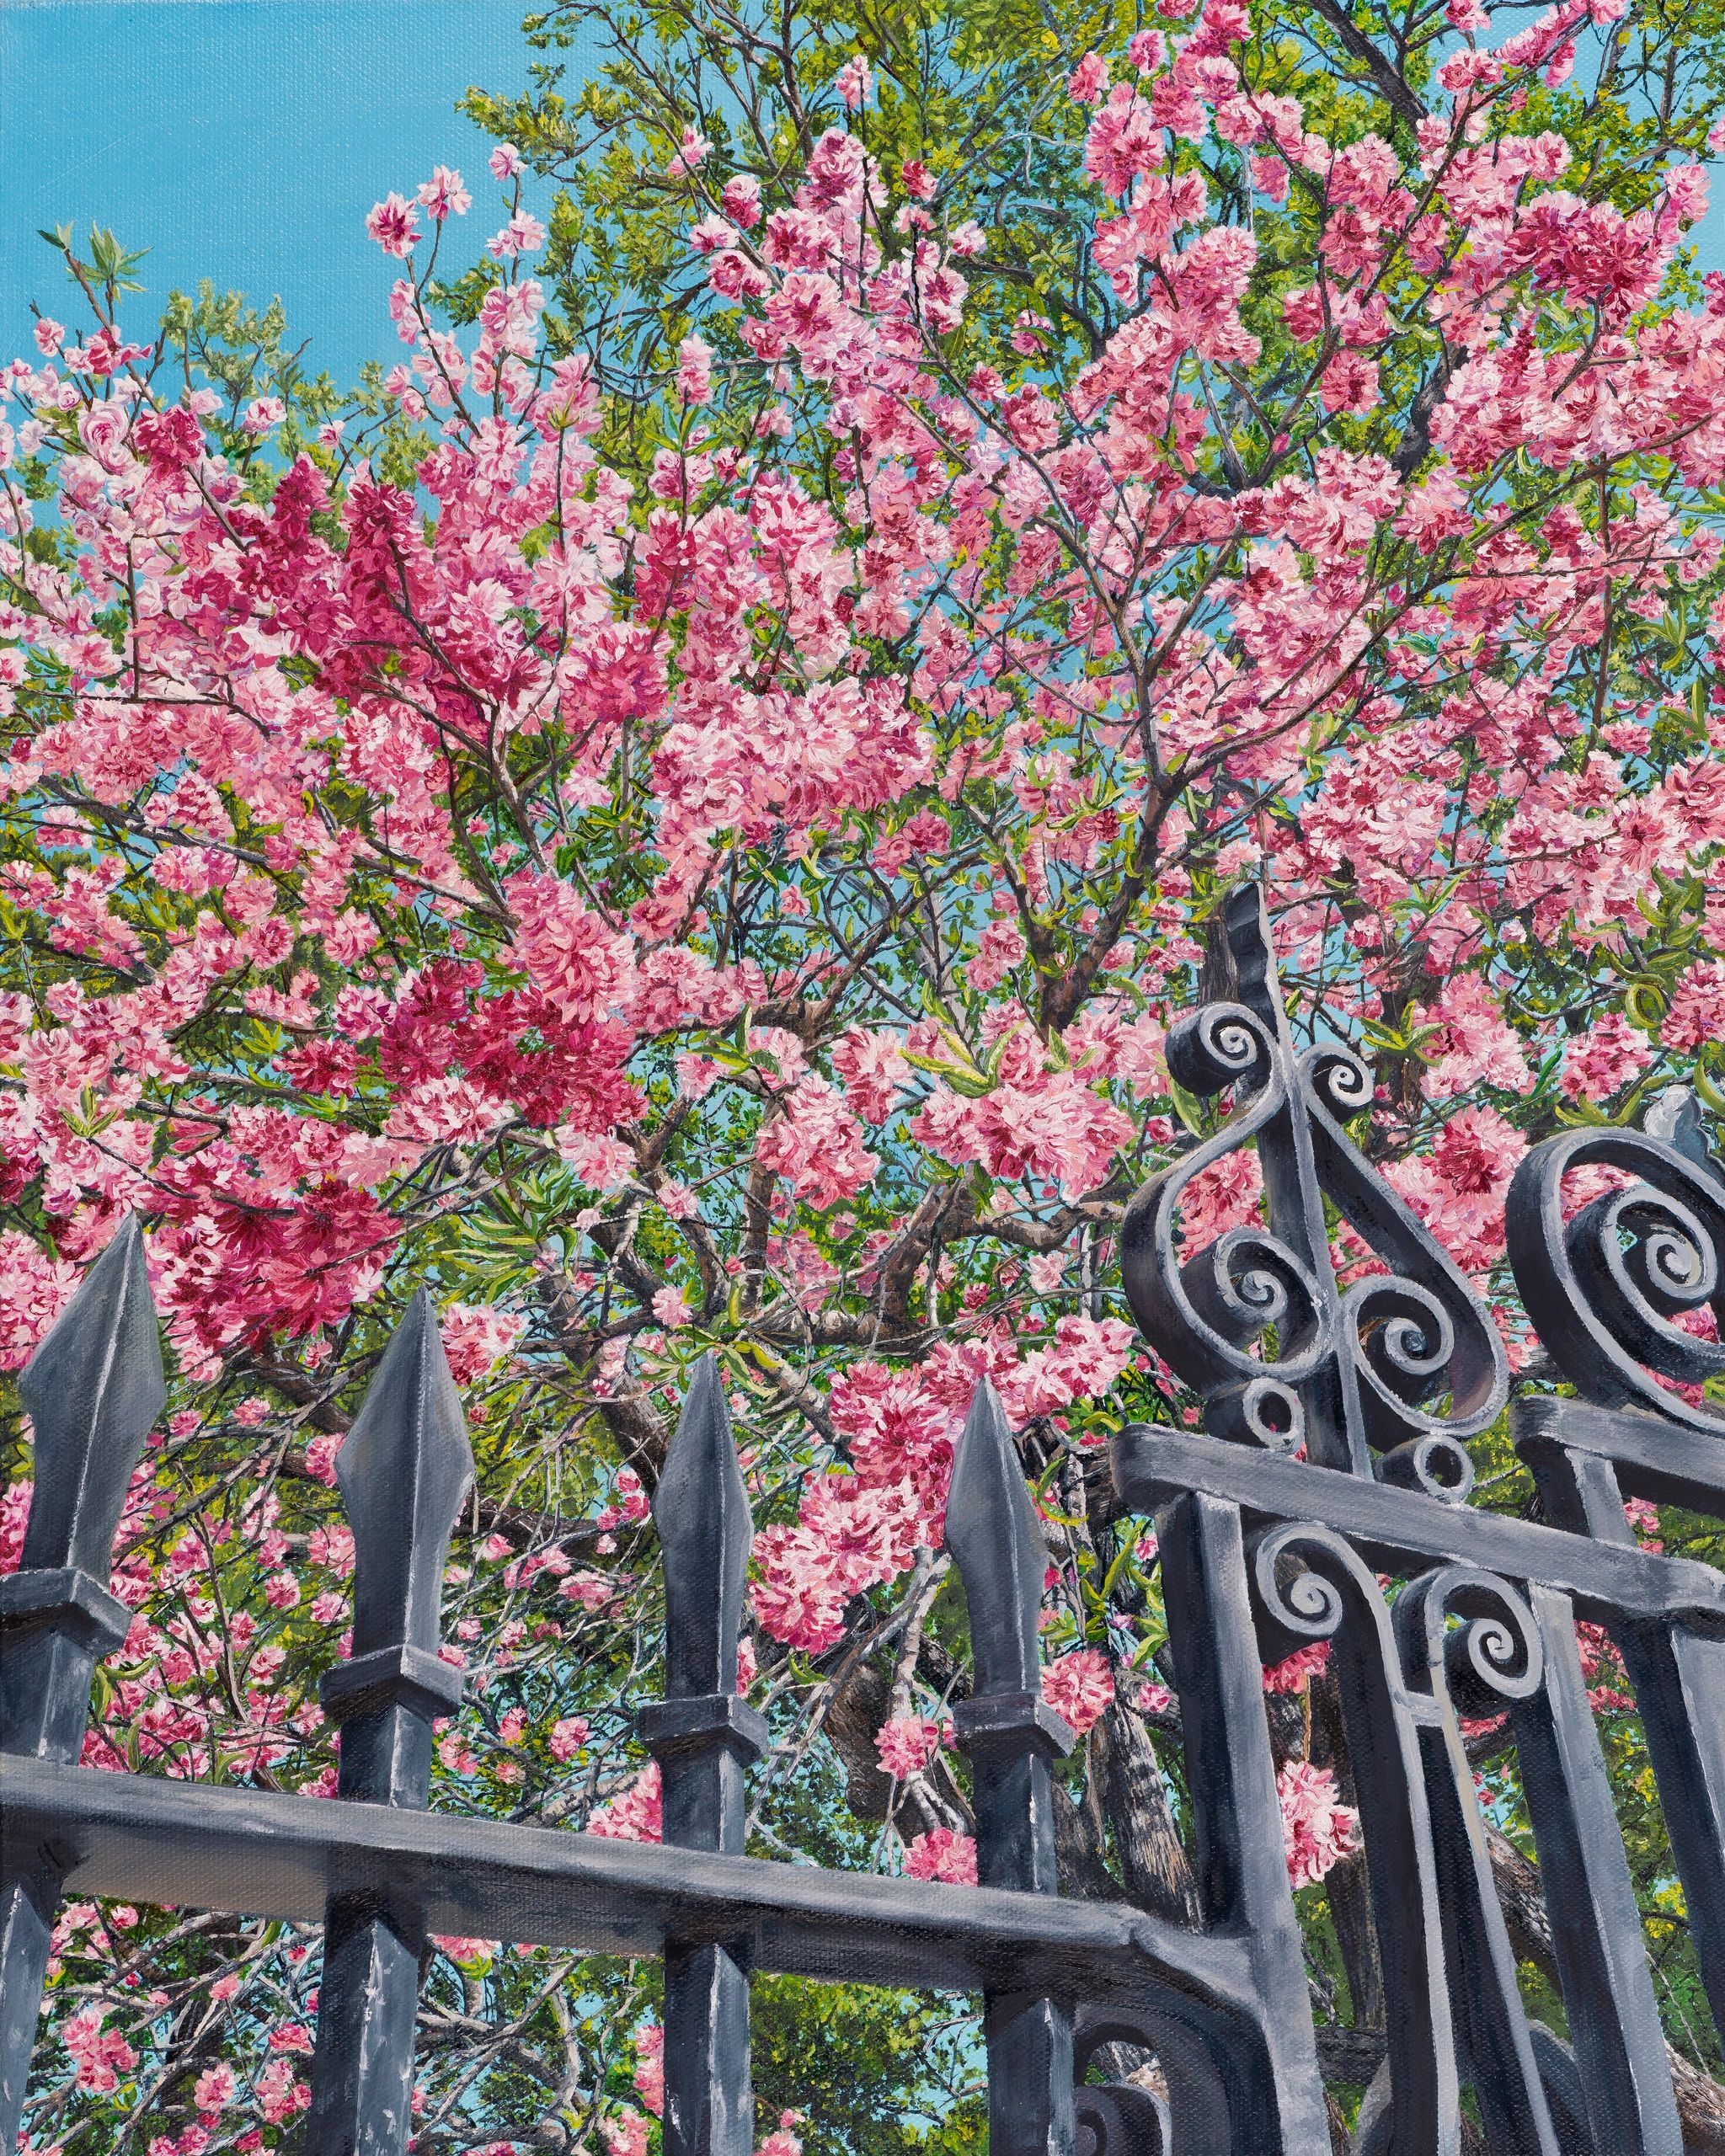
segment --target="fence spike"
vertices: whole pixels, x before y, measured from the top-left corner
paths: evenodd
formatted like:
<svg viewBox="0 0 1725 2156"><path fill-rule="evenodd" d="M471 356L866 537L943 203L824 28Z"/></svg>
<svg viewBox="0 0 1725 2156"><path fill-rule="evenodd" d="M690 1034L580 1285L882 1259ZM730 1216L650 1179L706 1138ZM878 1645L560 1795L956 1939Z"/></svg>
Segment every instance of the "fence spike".
<svg viewBox="0 0 1725 2156"><path fill-rule="evenodd" d="M946 1542L963 1579L969 1620L975 1696L1034 1694L1039 1689L1039 1622L1047 1559L1037 1518L1001 1401L991 1384L983 1379L975 1390L952 1475L946 1516Z"/></svg>
<svg viewBox="0 0 1725 2156"><path fill-rule="evenodd" d="M716 1358L709 1353L697 1363L651 1507L663 1553L667 1633L665 1690L670 1698L734 1692L742 1599L752 1538L752 1521Z"/></svg>
<svg viewBox="0 0 1725 2156"><path fill-rule="evenodd" d="M435 1652L439 1636L439 1607L449 1539L474 1470L462 1409L444 1352L430 1297L418 1288L372 1379L361 1406L336 1456L336 1474L356 1546L353 1657L403 1645Z"/></svg>
<svg viewBox="0 0 1725 2156"><path fill-rule="evenodd" d="M1071 1748L1072 1732L1040 1697L1039 1614L1047 1555L1002 1402L985 1379L975 1387L949 1486L945 1538L964 1584L975 1673L972 1696L954 1706L954 1736L971 1761L979 1881L984 1885L1057 1893L1051 1760ZM1001 1990L985 1996L991 2156L1069 2156L1076 2140L1071 2004L1040 1993Z"/></svg>
<svg viewBox="0 0 1725 2156"><path fill-rule="evenodd" d="M666 1699L642 1710L638 1726L660 1766L664 1841L670 1846L741 1854L745 1838L745 1768L766 1747L765 1720L737 1695L737 1652L753 1525L717 1361L709 1353L696 1366L652 1505L663 1551L666 1616ZM747 1942L692 1943L665 1941L664 2137L666 2156L748 2156L753 2147Z"/></svg>
<svg viewBox="0 0 1725 2156"><path fill-rule="evenodd" d="M126 1639L131 1612L108 1591L115 1534L144 1441L167 1397L140 1223L126 1217L22 1373L18 1385L33 1423L35 1476L19 1570L0 1582L0 1750L70 1764L82 1752L94 1664ZM8 1846L0 1864L0 2149L11 2150L16 2141L57 1903L70 1856L58 1846Z"/></svg>
<svg viewBox="0 0 1725 2156"><path fill-rule="evenodd" d="M26 1570L77 1568L106 1587L120 1517L145 1439L166 1401L158 1321L151 1297L142 1230L136 1215L127 1215L19 1376L19 1390L35 1428L35 1485L20 1564Z"/></svg>
<svg viewBox="0 0 1725 2156"><path fill-rule="evenodd" d="M450 1537L474 1468L463 1415L427 1291L416 1290L337 1455L336 1471L355 1543L355 1601L351 1659L327 1673L320 1691L325 1710L342 1723L339 1795L398 1808L424 1809L429 1798L434 1721L460 1705L461 1674L438 1657L441 1589ZM426 1931L422 1908L382 1885L330 1896L326 1912L324 1961L306 2137L306 2156L401 2156L410 2127L415 2010Z"/></svg>

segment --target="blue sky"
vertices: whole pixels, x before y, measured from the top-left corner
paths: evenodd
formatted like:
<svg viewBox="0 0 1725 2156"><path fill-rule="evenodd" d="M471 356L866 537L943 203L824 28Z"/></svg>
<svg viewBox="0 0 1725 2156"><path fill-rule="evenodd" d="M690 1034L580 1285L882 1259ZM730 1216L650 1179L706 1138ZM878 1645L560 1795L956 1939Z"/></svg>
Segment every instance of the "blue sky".
<svg viewBox="0 0 1725 2156"><path fill-rule="evenodd" d="M0 356L29 348L29 301L74 325L83 302L36 231L72 219L83 238L93 220L112 227L125 245L152 250L139 274L148 290L131 302L141 328L152 330L170 288L194 291L200 277L259 301L281 296L294 338L312 339L307 359L348 382L365 357L399 357L386 307L393 268L364 233L365 211L393 186L409 195L437 161L461 168L477 198L464 236L475 251L499 222L485 137L453 108L470 83L506 93L526 89L530 56L519 26L528 0L0 0Z"/></svg>

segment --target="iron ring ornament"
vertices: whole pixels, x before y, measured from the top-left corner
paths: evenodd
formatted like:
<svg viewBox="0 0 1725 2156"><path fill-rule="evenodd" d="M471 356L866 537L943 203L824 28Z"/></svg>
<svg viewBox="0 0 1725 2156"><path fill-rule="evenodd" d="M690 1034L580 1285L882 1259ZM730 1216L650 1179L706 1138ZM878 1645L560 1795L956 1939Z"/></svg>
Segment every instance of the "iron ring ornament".
<svg viewBox="0 0 1725 2156"><path fill-rule="evenodd" d="M1296 1050L1275 978L1263 894L1253 885L1239 888L1225 901L1224 926L1239 979L1241 1001L1210 1005L1182 1018L1168 1033L1167 1063L1177 1083L1203 1099L1233 1091L1236 1105L1224 1126L1146 1185L1127 1209L1121 1241L1126 1291L1144 1331L1203 1400L1204 1427L1214 1435L1271 1451L1304 1449L1314 1463L1399 1483L1458 1503L1471 1488L1472 1465L1461 1441L1490 1426L1508 1397L1507 1362L1495 1326L1455 1262L1361 1155L1345 1124L1370 1106L1374 1085L1365 1064L1338 1043ZM1182 1208L1194 1178L1252 1144L1263 1172L1268 1227L1236 1226L1195 1251L1183 1246ZM1342 1286L1331 1256L1326 1198L1386 1270Z"/></svg>

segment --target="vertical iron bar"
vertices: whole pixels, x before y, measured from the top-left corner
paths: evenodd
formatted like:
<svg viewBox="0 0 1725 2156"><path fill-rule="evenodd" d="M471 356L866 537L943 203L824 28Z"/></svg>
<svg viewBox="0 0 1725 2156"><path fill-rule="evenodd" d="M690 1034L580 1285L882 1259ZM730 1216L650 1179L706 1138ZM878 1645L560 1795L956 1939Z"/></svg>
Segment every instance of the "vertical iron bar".
<svg viewBox="0 0 1725 2156"><path fill-rule="evenodd" d="M955 1736L971 1762L980 1884L1057 1894L1051 1761L1071 1749L1072 1732L1041 1699L1039 1630L1046 1556L1014 1442L997 1395L985 1380L975 1389L951 1480L945 1534L965 1588L975 1670L973 1696L954 1709ZM989 2156L1070 2156L1075 2146L1072 2001L1002 1989L985 1996L985 2032L989 2053Z"/></svg>
<svg viewBox="0 0 1725 2156"><path fill-rule="evenodd" d="M1541 1642L1534 1614L1506 1582L1462 1564L1429 1569L1404 1588L1391 1613L1424 1773L1436 1884L1456 2036L1489 2148L1522 2156L1566 2156L1557 2140L1519 1992L1514 1956L1497 1893L1485 1829L1461 1734L1460 1714L1493 1710L1535 1696L1545 1676ZM1488 1683L1479 1675L1482 1634L1500 1651ZM1468 1620L1464 1631L1449 1630L1451 1617Z"/></svg>
<svg viewBox="0 0 1725 2156"><path fill-rule="evenodd" d="M1234 2144L1276 2156L1328 2156L1331 2141L1317 2061L1300 1923L1292 1901L1237 1506L1206 1494L1190 1493L1173 1500L1157 1517L1158 1550L1191 1798L1198 1885L1208 1924L1250 1938L1263 1998L1275 2003L1262 2032L1271 2064L1263 2080L1241 2084L1231 2136Z"/></svg>
<svg viewBox="0 0 1725 2156"><path fill-rule="evenodd" d="M1537 1849L1562 1991L1592 2135L1597 2149L1645 2151L1645 2156L1679 2156L1682 2138L1639 1913L1580 1662L1570 1598L1557 1590L1530 1584L1528 1596L1544 1645L1546 1669L1543 1690L1514 1709L1514 1726Z"/></svg>
<svg viewBox="0 0 1725 2156"><path fill-rule="evenodd" d="M1631 1681L1659 1791L1664 1817L1684 1893L1686 1918L1716 2026L1725 2034L1725 1642L1701 1636L1680 1621L1643 1624L1626 1620L1610 1628Z"/></svg>
<svg viewBox="0 0 1725 2156"><path fill-rule="evenodd" d="M417 1290L337 1456L337 1474L355 1542L355 1609L351 1658L327 1674L320 1691L325 1710L341 1725L340 1796L401 1808L424 1809L429 1800L434 1721L459 1706L463 1680L436 1655L442 1577L454 1519L473 1475L464 1421L427 1293ZM421 1912L382 1882L329 1897L305 2156L402 2156L410 2130L415 2015L425 1930Z"/></svg>
<svg viewBox="0 0 1725 2156"><path fill-rule="evenodd" d="M665 1844L734 1855L745 1853L746 1766L765 1749L769 1735L764 1719L737 1696L737 1657L752 1523L717 1363L710 1353L697 1364L651 1506L662 1545L666 1610L666 1699L641 1710L638 1728L660 1767L663 1837ZM749 2156L753 2145L748 1941L740 1937L718 1943L665 1942L663 2141L666 2156Z"/></svg>
<svg viewBox="0 0 1725 2156"><path fill-rule="evenodd" d="M19 1572L0 1580L0 1751L69 1764L81 1753L95 1663L124 1643L131 1613L108 1591L115 1536L144 1441L166 1398L157 1320L151 1299L142 1232L135 1218L126 1219L22 1374L19 1386L35 1430L35 1486ZM56 1844L0 1853L0 2151L16 2144L61 1886L76 1853Z"/></svg>
<svg viewBox="0 0 1725 2156"><path fill-rule="evenodd" d="M1725 2036L1725 1646L1698 1636L1680 1620L1632 1620L1625 1617L1609 1625L1635 1694L1677 1870L1684 1888L1686 1918L1716 2026ZM1552 1523L1604 1542L1634 1545L1616 1467L1607 1457L1562 1445L1561 1421L1530 1427L1522 1446L1534 1469L1542 1502ZM1634 1936L1638 1946L1642 1939L1637 1912ZM1613 1839L1621 1841L1611 1809ZM1625 1907L1635 1912L1632 1894Z"/></svg>

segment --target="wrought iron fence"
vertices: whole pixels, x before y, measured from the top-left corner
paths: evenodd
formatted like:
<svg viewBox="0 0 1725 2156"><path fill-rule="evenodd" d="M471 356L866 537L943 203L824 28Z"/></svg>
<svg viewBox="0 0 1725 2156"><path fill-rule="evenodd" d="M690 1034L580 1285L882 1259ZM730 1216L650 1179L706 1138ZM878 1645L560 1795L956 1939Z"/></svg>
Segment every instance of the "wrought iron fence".
<svg viewBox="0 0 1725 2156"><path fill-rule="evenodd" d="M1509 1413L1544 1518L1512 1518L1471 1506L1468 1439L1497 1421L1511 1390L1500 1337L1458 1268L1355 1148L1346 1127L1373 1099L1365 1067L1340 1046L1295 1049L1274 977L1260 899L1238 893L1226 913L1239 997L1192 1013L1169 1036L1175 1077L1232 1111L1129 1208L1122 1238L1127 1290L1146 1337L1203 1401L1202 1429L1135 1426L1114 1443L1114 1478L1125 1506L1156 1518L1202 1920L1194 1927L1058 1892L1050 1776L1072 1733L1041 1700L1037 1636L1046 1553L1013 1438L991 1390L978 1388L955 1463L946 1532L967 1596L975 1672L955 1731L971 1765L980 1884L952 1886L764 1861L743 1854L745 1776L769 1732L735 1688L750 1517L716 1367L697 1368L652 1507L665 1566L665 1695L638 1720L663 1776L662 1846L429 1812L432 1724L457 1708L462 1680L437 1655L444 1561L473 1467L461 1410L423 1290L392 1342L337 1460L356 1557L352 1652L321 1690L343 1740L334 1801L102 1772L78 1765L93 1671L131 1622L105 1585L125 1494L165 1391L139 1231L128 1226L100 1259L21 1380L35 1432L36 1483L20 1570L1 1582L0 2148L16 2135L58 1900L69 1892L326 1924L307 2156L395 2156L407 2144L421 1949L434 1930L665 1960L665 2145L670 2156L746 2156L751 2146L748 1988L751 1970L982 1993L992 2156L1330 2156L1327 2121L1262 1689L1261 1663L1330 1641L1384 1975L1386 2054L1354 2128L1356 2156L1456 2156L1467 2087L1491 2150L1541 2156L1683 2156L1682 2137L1638 1911L1576 1640L1578 1620L1605 1626L1631 1673L1712 2013L1725 2031L1725 1573L1641 1548L1625 1518L1626 1496L1725 1516L1725 1423L1693 1390L1725 1369L1725 1350L1680 1322L1704 1305L1724 1315L1725 1186L1678 1097L1653 1132L1579 1130L1535 1148L1511 1186L1507 1235L1516 1283L1562 1392L1521 1390ZM1509 1716L1535 1829L1569 2041L1526 2015L1461 1726L1481 1713ZM1268 1223L1186 1249L1180 1208L1194 1175L1248 1143L1262 1164ZM1083 2084L1087 2062L1122 2041L1155 2053L1167 2087Z"/></svg>

